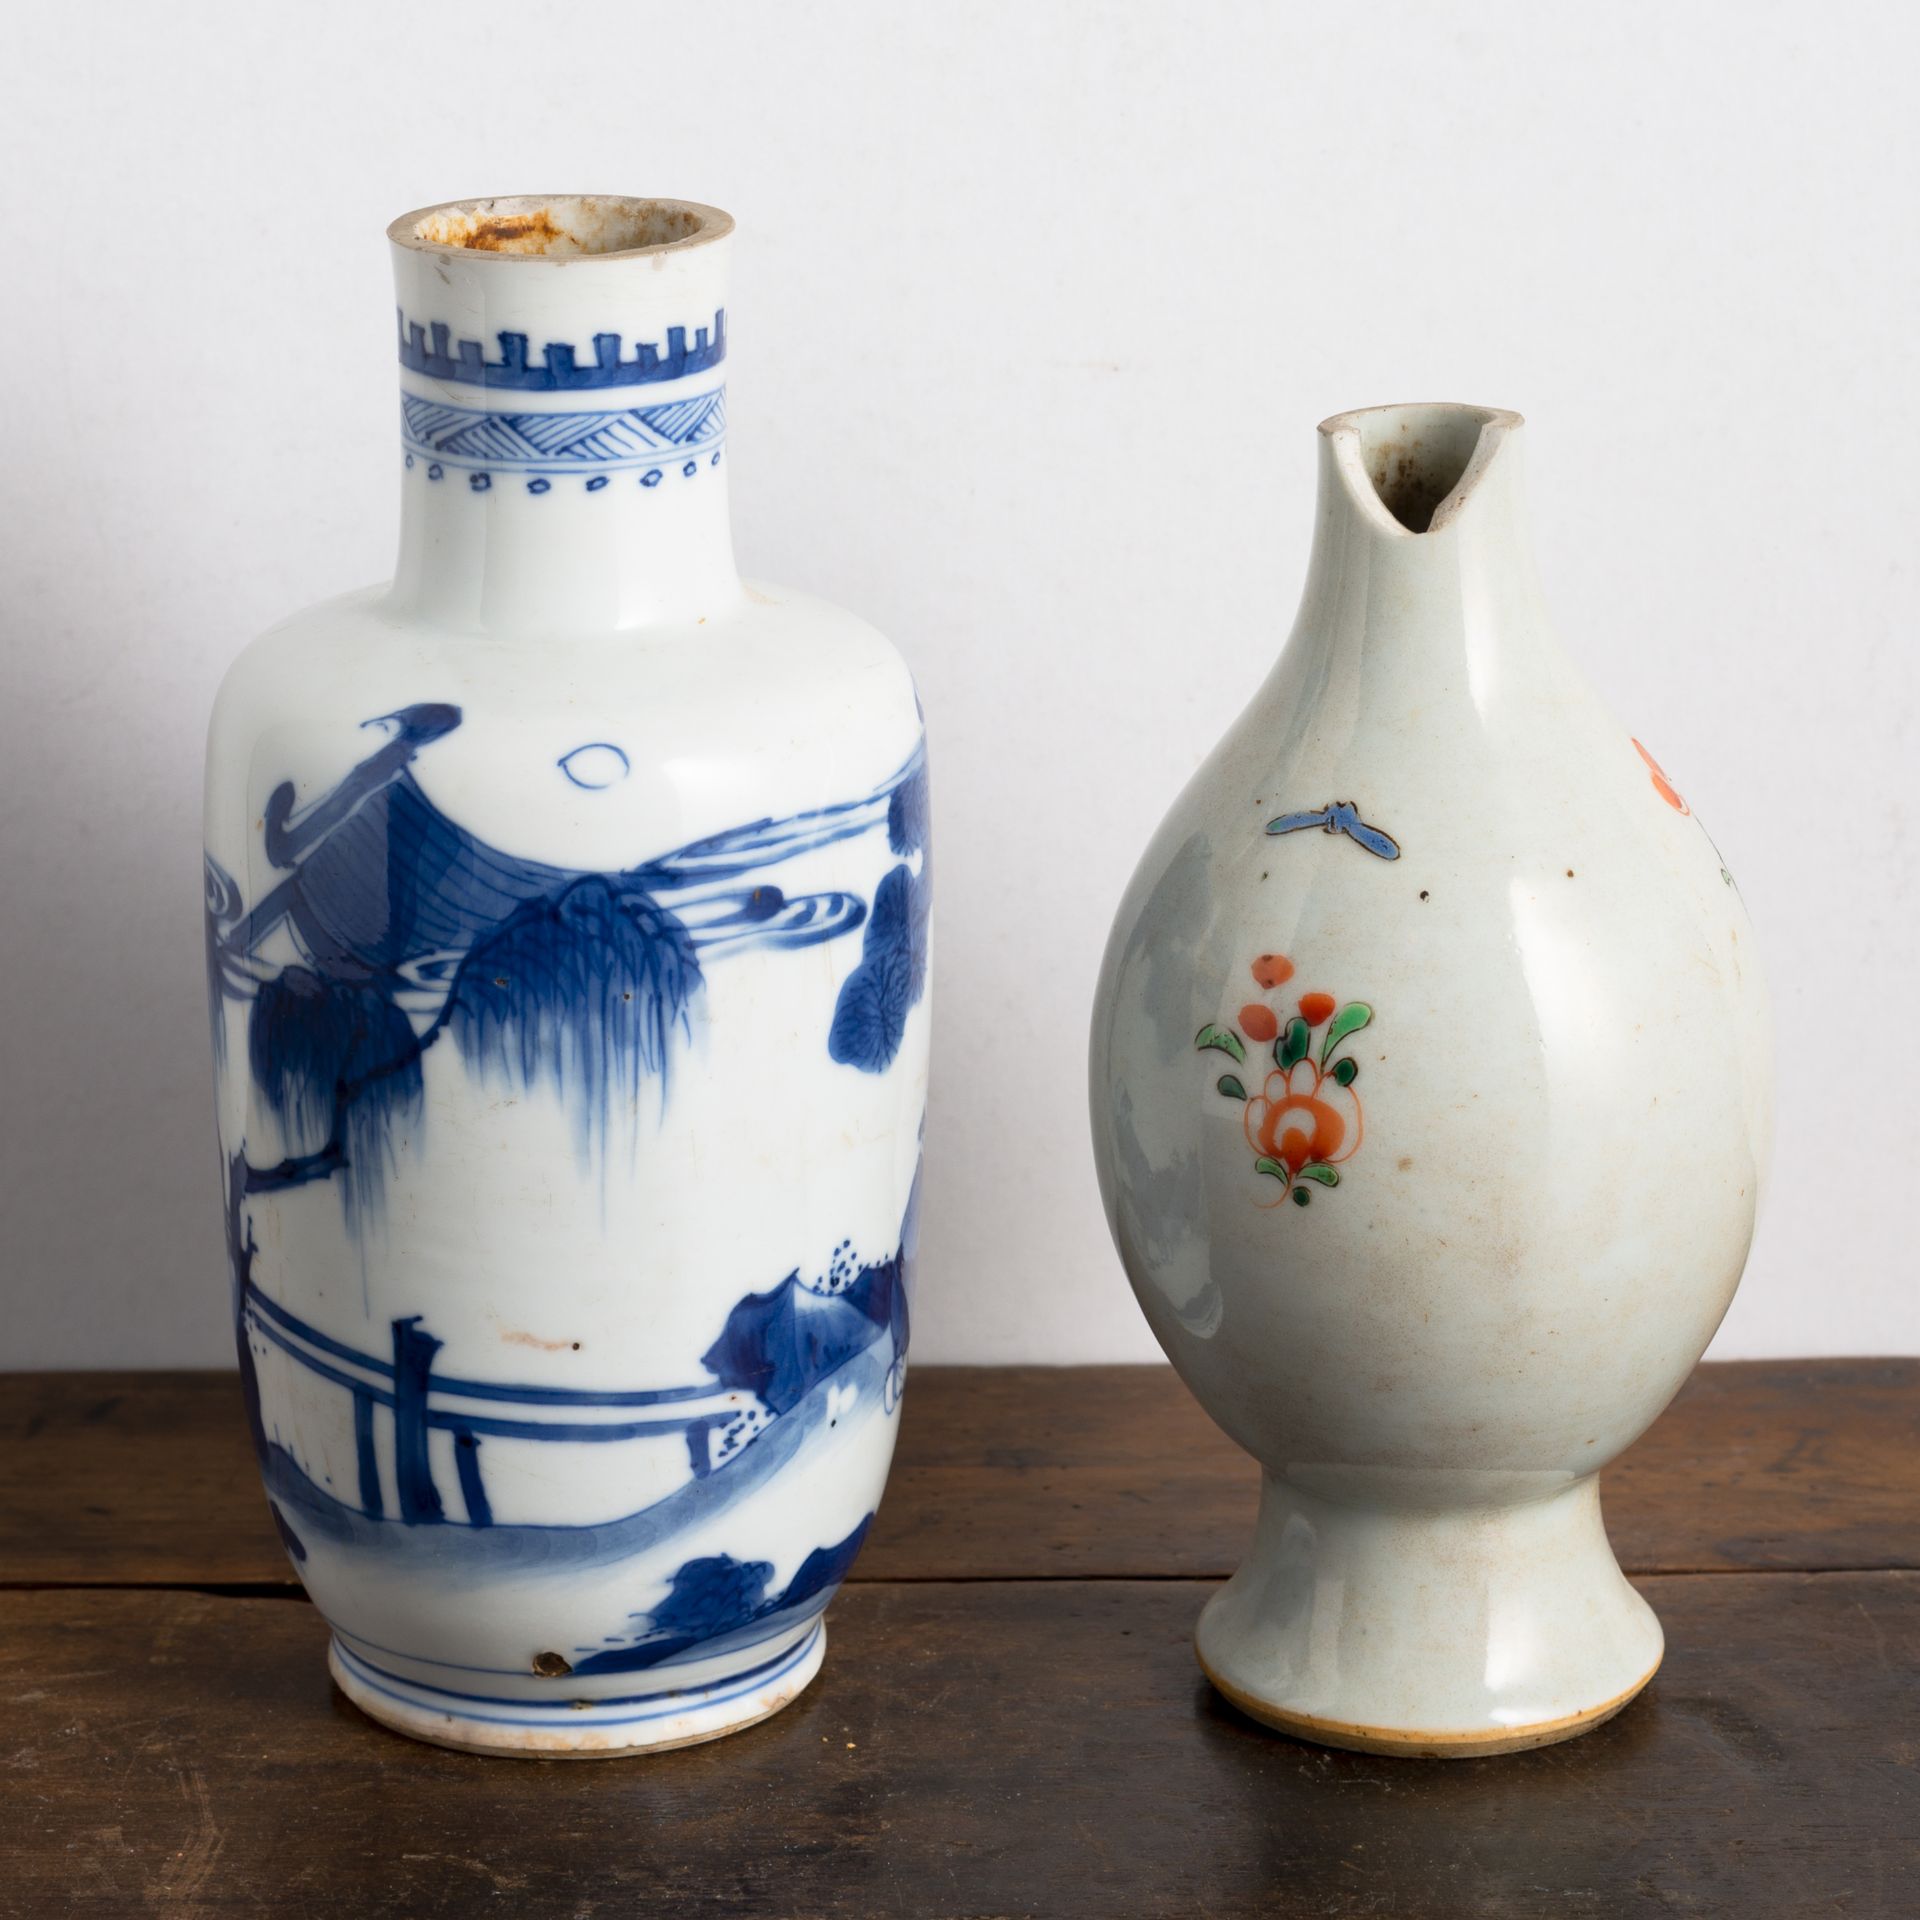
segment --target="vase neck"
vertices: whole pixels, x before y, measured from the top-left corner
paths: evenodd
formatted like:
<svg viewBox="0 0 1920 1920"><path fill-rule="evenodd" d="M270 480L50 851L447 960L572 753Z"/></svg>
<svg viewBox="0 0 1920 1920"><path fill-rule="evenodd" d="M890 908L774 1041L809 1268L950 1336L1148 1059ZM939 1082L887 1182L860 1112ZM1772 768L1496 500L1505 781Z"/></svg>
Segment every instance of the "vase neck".
<svg viewBox="0 0 1920 1920"><path fill-rule="evenodd" d="M1297 638L1327 653L1327 664L1371 710L1433 710L1465 699L1485 714L1501 696L1557 662L1527 534L1519 414L1451 404L1375 408L1337 416L1322 424L1316 534Z"/></svg>
<svg viewBox="0 0 1920 1920"><path fill-rule="evenodd" d="M732 221L720 211L687 203L555 195L452 204L404 216L393 224L404 461L400 550L391 600L397 610L455 629L501 633L624 631L662 621L698 621L741 594L732 551L725 458L726 277Z"/></svg>

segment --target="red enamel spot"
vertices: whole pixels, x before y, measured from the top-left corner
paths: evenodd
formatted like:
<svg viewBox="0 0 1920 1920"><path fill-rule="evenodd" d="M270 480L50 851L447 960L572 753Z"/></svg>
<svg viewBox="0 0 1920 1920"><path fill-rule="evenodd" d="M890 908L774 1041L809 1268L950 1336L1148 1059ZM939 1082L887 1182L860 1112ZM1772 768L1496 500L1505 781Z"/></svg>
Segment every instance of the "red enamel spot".
<svg viewBox="0 0 1920 1920"><path fill-rule="evenodd" d="M1324 993L1314 992L1303 995L1299 1003L1300 1014L1310 1027L1318 1027L1330 1019L1335 1009L1335 1002L1332 996Z"/></svg>
<svg viewBox="0 0 1920 1920"><path fill-rule="evenodd" d="M1251 1002L1240 1009L1238 1017L1239 1026L1247 1037L1257 1042L1270 1042L1278 1034L1278 1019L1267 1006Z"/></svg>
<svg viewBox="0 0 1920 1920"><path fill-rule="evenodd" d="M1634 737L1632 744L1649 769L1653 785L1662 798L1678 812L1685 814L1689 812L1688 805L1670 781L1659 764L1638 739Z"/></svg>
<svg viewBox="0 0 1920 1920"><path fill-rule="evenodd" d="M1271 953L1262 955L1252 964L1252 975L1257 985L1268 990L1279 987L1292 978L1294 971L1293 964L1285 955Z"/></svg>

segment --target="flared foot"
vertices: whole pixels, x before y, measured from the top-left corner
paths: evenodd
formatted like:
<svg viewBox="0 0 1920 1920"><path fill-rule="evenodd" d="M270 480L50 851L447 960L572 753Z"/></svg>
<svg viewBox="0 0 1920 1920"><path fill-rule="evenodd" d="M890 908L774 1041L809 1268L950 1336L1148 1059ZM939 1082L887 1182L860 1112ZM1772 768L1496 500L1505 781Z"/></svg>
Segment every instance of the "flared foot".
<svg viewBox="0 0 1920 1920"><path fill-rule="evenodd" d="M1255 1545L1245 1564L1204 1609L1195 1637L1201 1667L1220 1692L1246 1714L1298 1738L1364 1751L1432 1758L1471 1757L1521 1750L1570 1738L1619 1713L1654 1676L1664 1648L1659 1622L1618 1570L1602 1526L1594 1479L1523 1504L1435 1510L1369 1507L1320 1499L1271 1476L1265 1484Z"/></svg>
<svg viewBox="0 0 1920 1920"><path fill-rule="evenodd" d="M457 1693L400 1676L334 1638L329 1651L329 1669L342 1692L367 1716L410 1738L461 1751L507 1757L550 1759L618 1758L706 1742L758 1723L792 1702L818 1673L825 1653L824 1620L815 1622L778 1653L705 1686L675 1687L660 1684L660 1675L634 1674L616 1693L569 1698L563 1681L548 1698L530 1699L481 1692Z"/></svg>

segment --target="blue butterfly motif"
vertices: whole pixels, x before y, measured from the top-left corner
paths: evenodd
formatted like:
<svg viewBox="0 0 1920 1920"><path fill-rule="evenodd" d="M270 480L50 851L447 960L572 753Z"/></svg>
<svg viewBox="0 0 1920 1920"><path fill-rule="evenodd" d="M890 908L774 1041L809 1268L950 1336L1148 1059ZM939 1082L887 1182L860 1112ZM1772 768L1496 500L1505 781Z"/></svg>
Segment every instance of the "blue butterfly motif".
<svg viewBox="0 0 1920 1920"><path fill-rule="evenodd" d="M1397 842L1381 830L1361 820L1354 802L1342 801L1328 804L1325 808L1287 813L1267 823L1266 832L1274 836L1318 827L1330 834L1345 834L1370 853L1385 860L1396 860L1401 853Z"/></svg>

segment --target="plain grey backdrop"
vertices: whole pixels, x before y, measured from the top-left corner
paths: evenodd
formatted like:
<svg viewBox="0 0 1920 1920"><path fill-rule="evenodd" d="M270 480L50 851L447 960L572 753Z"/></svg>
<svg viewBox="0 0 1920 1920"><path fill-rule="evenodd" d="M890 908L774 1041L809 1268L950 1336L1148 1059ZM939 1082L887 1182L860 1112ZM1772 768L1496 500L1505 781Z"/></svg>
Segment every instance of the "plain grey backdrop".
<svg viewBox="0 0 1920 1920"><path fill-rule="evenodd" d="M1093 1187L1082 1094L1088 998L1110 914L1153 823L1268 668L1293 616L1309 529L1315 421L1338 408L1417 397L1509 405L1527 414L1538 546L1562 632L1623 721L1658 754L1725 851L1757 924L1778 1010L1780 1121L1772 1190L1719 1354L1920 1349L1910 1216L1916 1144L1915 633L1916 8L1859 4L906 5L465 0L457 6L208 4L8 9L0 136L10 215L3 274L0 1046L0 1366L222 1364L230 1357L206 1062L197 817L203 718L225 662L262 625L390 567L399 463L385 222L403 208L485 192L606 190L712 200L740 220L729 379L737 543L748 571L845 601L898 639L930 712L940 866L937 1035L916 1359L1058 1361L1155 1357L1110 1250Z"/></svg>

